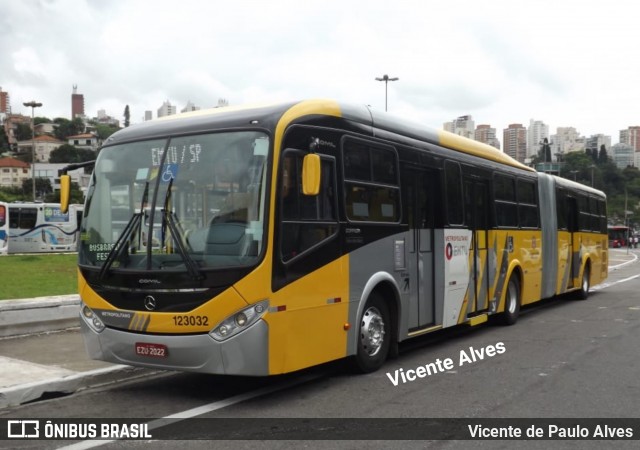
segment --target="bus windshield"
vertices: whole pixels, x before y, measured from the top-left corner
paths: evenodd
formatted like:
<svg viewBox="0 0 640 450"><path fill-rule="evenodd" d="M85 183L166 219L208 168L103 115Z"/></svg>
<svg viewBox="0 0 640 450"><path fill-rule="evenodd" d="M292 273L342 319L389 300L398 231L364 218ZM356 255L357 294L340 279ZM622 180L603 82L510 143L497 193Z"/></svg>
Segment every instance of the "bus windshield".
<svg viewBox="0 0 640 450"><path fill-rule="evenodd" d="M264 246L263 242L269 139L265 133L257 131L235 131L230 132L195 135L121 144L103 148L99 155L88 192L79 248L79 264L86 266L100 267L103 271L134 270L185 270L195 275L202 270L234 266L244 266L256 263Z"/></svg>

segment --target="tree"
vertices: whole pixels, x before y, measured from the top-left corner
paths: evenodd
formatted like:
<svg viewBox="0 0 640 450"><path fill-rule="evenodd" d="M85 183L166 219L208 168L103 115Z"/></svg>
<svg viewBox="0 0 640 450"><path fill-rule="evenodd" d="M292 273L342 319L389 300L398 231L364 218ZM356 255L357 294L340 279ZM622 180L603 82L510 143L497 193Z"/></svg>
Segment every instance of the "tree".
<svg viewBox="0 0 640 450"><path fill-rule="evenodd" d="M552 161L551 148L547 138L544 138L543 144L542 145L542 149L545 160L545 162L550 162Z"/></svg>
<svg viewBox="0 0 640 450"><path fill-rule="evenodd" d="M599 164L603 164L607 162L608 160L608 156L606 148L604 144L602 146L601 144L600 151L598 157L598 162Z"/></svg>
<svg viewBox="0 0 640 450"><path fill-rule="evenodd" d="M85 128L84 122L78 116L71 121L67 119L63 118L58 118L54 119L54 123L58 125L55 131L55 135L57 139L64 141L70 136L79 134L83 132Z"/></svg>
<svg viewBox="0 0 640 450"><path fill-rule="evenodd" d="M16 132L16 139L19 141L23 141L30 140L32 137L32 132L31 125L29 124L21 123L17 125Z"/></svg>
<svg viewBox="0 0 640 450"><path fill-rule="evenodd" d="M53 192L53 190L50 179L48 178L37 177L35 180L36 194L36 199L42 199L44 196ZM27 199L32 200L33 187L33 183L32 179L25 179L22 183L22 192L26 200Z"/></svg>
<svg viewBox="0 0 640 450"><path fill-rule="evenodd" d="M124 112L124 128L129 127L130 123L130 114L129 105L126 105Z"/></svg>
<svg viewBox="0 0 640 450"><path fill-rule="evenodd" d="M4 154L3 153L11 151L10 145L5 131L4 126L0 126L0 155Z"/></svg>
<svg viewBox="0 0 640 450"><path fill-rule="evenodd" d="M119 129L116 127L111 126L107 125L100 124L96 125L95 124L96 131L99 138L99 139L103 141L108 138L111 134L115 133Z"/></svg>
<svg viewBox="0 0 640 450"><path fill-rule="evenodd" d="M96 156L94 151L86 149L81 149L69 144L64 144L51 152L49 159L49 163L76 163L94 160Z"/></svg>

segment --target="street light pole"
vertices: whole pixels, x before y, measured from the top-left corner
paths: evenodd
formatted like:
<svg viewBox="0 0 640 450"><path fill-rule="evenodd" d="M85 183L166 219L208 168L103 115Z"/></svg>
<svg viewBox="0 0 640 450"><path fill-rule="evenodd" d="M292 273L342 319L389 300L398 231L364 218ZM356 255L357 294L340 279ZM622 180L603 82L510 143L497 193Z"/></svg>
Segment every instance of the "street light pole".
<svg viewBox="0 0 640 450"><path fill-rule="evenodd" d="M378 81L384 81L385 83L385 113L387 110L387 105L388 91L387 89L389 80L390 81L396 81L400 78L396 77L391 78L386 74L382 76L384 77L376 77L377 82Z"/></svg>
<svg viewBox="0 0 640 450"><path fill-rule="evenodd" d="M32 189L33 201L36 202L36 192L35 169L35 163L36 159L35 150L35 140L34 117L34 111L36 107L41 107L43 103L38 103L33 100L30 102L24 102L23 105L27 107L31 107L32 111L31 119L32 141Z"/></svg>

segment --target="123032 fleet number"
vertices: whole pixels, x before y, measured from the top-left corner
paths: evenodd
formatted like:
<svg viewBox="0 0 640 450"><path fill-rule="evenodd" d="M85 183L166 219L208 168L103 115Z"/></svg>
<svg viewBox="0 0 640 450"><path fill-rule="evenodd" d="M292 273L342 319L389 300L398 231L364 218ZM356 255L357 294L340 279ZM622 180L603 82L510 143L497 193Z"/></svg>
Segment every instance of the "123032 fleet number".
<svg viewBox="0 0 640 450"><path fill-rule="evenodd" d="M177 316L173 316L174 324L176 326L209 326L208 316L195 316L179 315Z"/></svg>

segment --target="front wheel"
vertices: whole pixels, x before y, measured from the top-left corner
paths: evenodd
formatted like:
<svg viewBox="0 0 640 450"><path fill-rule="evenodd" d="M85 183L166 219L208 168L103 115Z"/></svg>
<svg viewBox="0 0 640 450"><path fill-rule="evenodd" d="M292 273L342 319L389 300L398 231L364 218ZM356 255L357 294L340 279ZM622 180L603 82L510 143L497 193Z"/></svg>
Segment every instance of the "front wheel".
<svg viewBox="0 0 640 450"><path fill-rule="evenodd" d="M391 336L390 327L390 318L389 309L383 298L378 294L374 292L369 298L364 308L362 315L358 324L358 341L357 352L353 359L353 365L356 370L360 372L367 373L378 370L384 363L389 352Z"/></svg>

